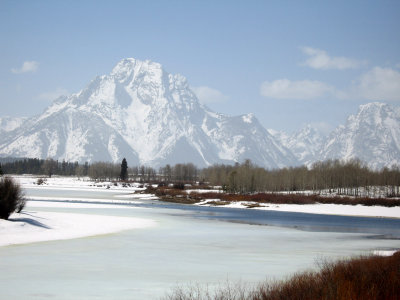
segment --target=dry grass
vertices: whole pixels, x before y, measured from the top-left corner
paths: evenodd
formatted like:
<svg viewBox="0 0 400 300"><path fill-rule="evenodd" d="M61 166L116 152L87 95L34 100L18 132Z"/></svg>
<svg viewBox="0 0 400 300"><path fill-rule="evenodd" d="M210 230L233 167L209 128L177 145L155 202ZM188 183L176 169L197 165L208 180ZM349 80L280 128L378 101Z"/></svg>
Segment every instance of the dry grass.
<svg viewBox="0 0 400 300"><path fill-rule="evenodd" d="M370 256L360 257L349 260L343 260L335 262L325 262L320 265L319 271L311 272L305 272L294 275L287 280L278 282L266 282L261 284L255 288L248 288L242 284L227 284L225 288L220 288L213 292L207 287L203 287L198 285L185 288L178 288L164 298L170 300L209 300L213 299L224 300L234 300L238 299L249 300L285 300L289 299L294 300L396 300L400 299L400 252L396 252L393 256L388 257Z"/></svg>
<svg viewBox="0 0 400 300"><path fill-rule="evenodd" d="M254 300L279 300L283 299L304 300L312 299L337 300L359 300L363 299L378 300L391 300L400 299L400 252L396 252L393 256L387 257L383 257L373 256L356 258L348 261L340 261L333 263L324 262L322 265L319 272L307 272L295 275L289 280L273 284L267 284L261 285L251 299Z"/></svg>
<svg viewBox="0 0 400 300"><path fill-rule="evenodd" d="M353 205L376 206L380 206L391 207L400 206L400 200L396 199L380 198L360 198L338 197L323 197L316 195L292 194L259 193L255 194L234 194L210 192L204 193L191 192L189 195L185 190L165 187L160 187L158 188L151 188L148 192L153 193L164 201L190 204L197 203L206 199L218 199L217 203L223 203L243 201L258 203L285 204L301 204L299 205L320 203L325 204L340 204ZM257 207L255 204L251 207Z"/></svg>

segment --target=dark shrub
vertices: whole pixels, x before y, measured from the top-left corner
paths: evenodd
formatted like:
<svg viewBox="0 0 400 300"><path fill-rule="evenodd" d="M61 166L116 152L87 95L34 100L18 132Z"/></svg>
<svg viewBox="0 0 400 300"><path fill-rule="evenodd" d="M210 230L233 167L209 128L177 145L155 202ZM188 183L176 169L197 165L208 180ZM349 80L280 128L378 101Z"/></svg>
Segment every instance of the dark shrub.
<svg viewBox="0 0 400 300"><path fill-rule="evenodd" d="M173 185L174 190L175 189L184 190L185 189L185 185L182 183L177 183Z"/></svg>
<svg viewBox="0 0 400 300"><path fill-rule="evenodd" d="M18 183L17 183L11 178L6 177L0 179L0 219L8 219L11 213L16 212L21 212L25 205L26 201L23 196L21 189Z"/></svg>

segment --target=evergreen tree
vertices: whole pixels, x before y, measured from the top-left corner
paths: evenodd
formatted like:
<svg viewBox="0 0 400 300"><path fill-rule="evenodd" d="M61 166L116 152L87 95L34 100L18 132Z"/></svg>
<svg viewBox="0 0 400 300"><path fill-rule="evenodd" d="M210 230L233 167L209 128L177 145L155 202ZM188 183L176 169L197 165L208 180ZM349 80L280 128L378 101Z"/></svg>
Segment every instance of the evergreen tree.
<svg viewBox="0 0 400 300"><path fill-rule="evenodd" d="M121 181L125 181L128 177L128 167L127 162L125 158L124 157L121 164L121 168L120 177Z"/></svg>
<svg viewBox="0 0 400 300"><path fill-rule="evenodd" d="M4 175L3 174L2 168L0 163L0 176Z"/></svg>

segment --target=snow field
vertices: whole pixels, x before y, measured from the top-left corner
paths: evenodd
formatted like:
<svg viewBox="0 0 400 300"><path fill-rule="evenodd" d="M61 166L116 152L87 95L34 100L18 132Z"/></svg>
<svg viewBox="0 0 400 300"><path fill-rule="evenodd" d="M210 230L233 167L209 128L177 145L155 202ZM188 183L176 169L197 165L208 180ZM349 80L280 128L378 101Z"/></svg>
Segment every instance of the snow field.
<svg viewBox="0 0 400 300"><path fill-rule="evenodd" d="M114 233L125 230L144 228L155 226L156 222L152 220L137 218L94 215L69 213L47 212L37 212L29 210L19 214L12 214L8 221L4 220L0 220L0 246L4 246L57 240L62 240Z"/></svg>
<svg viewBox="0 0 400 300"><path fill-rule="evenodd" d="M62 177L45 178L45 184L41 185L36 184L38 177L26 175L12 177L20 183L22 188L74 191L110 193L110 199L50 196L52 197L36 196L28 196L25 209L19 214L15 213L11 215L8 221L0 219L0 246L4 246L29 243L79 238L114 233L121 231L156 226L156 222L150 219L71 213L49 212L36 211L35 208L101 208L106 209L121 208L121 204L128 209L144 209L126 205L138 203L137 198L155 199L152 195L138 194L132 194L136 191L144 190L137 184L125 187L120 184L115 185L111 182L95 183L88 178Z"/></svg>

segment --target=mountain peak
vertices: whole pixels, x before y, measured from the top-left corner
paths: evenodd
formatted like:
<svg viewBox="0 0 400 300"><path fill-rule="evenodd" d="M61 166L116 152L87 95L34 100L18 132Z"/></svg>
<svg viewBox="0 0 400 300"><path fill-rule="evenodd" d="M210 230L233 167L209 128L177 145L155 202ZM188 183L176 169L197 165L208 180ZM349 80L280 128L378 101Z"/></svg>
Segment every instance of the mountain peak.
<svg viewBox="0 0 400 300"><path fill-rule="evenodd" d="M371 102L369 103L360 105L359 108L359 110L376 109L383 108L381 107L388 106L386 103L380 102Z"/></svg>
<svg viewBox="0 0 400 300"><path fill-rule="evenodd" d="M211 113L201 105L189 86L185 77L179 74L170 74L164 70L161 64L147 60L143 61L132 58L127 58L118 62L109 75L98 76L93 80L80 92L58 100L41 115L33 118L30 123L5 137L0 137L0 155L64 159L72 161L119 161L125 156L131 164L140 164L154 166L187 162L191 162L199 166L204 166L214 163L227 163L240 162L247 158L259 165L272 168L294 164L296 160L287 149L279 145L259 123L253 114L232 117Z"/></svg>
<svg viewBox="0 0 400 300"><path fill-rule="evenodd" d="M117 63L113 69L111 73L111 75L115 75L116 74L134 70L136 66L143 68L153 68L162 69L162 65L158 63L154 62L150 60L140 60L133 58L124 58Z"/></svg>
<svg viewBox="0 0 400 300"><path fill-rule="evenodd" d="M249 114L242 115L242 120L247 123L251 124L255 118L255 117L253 113L247 113Z"/></svg>
<svg viewBox="0 0 400 300"><path fill-rule="evenodd" d="M360 105L358 113L356 115L352 115L348 118L348 122L359 123L357 124L363 123L367 123L373 126L381 126L384 121L390 118L396 118L396 111L397 110L385 103L377 102L372 102L364 105Z"/></svg>
<svg viewBox="0 0 400 300"><path fill-rule="evenodd" d="M357 114L350 116L345 126L338 127L326 141L320 131L309 125L291 135L264 129L252 113L232 117L212 112L200 104L196 96L191 90L185 77L179 74L170 74L164 70L161 64L147 60L142 61L134 58L127 58L119 61L108 75L98 76L81 91L66 97L60 97L42 114L20 122L0 118L0 156L33 157L63 159L74 161L120 161L122 157L126 157L132 165L139 164L154 166L186 162L191 162L199 166L204 166L215 163L231 163L251 159L255 164L269 168L273 168L296 165L300 162L308 164L320 159L334 158L347 159L357 157L375 167L387 166L400 163L400 109L378 102L361 105Z"/></svg>
<svg viewBox="0 0 400 300"><path fill-rule="evenodd" d="M396 109L384 103L374 102L360 106L357 114L349 116L345 126L338 127L330 136L325 146L321 152L321 159L334 158L339 158L347 160L353 158L358 158L368 163L373 169L400 163L400 115Z"/></svg>
<svg viewBox="0 0 400 300"><path fill-rule="evenodd" d="M178 90L190 88L185 77L179 74L170 74L166 72L161 64L150 60L144 60L144 61L133 58L125 58L118 62L109 75L110 79L114 80L125 85L130 85L131 88L136 88L137 86L146 85L146 88L158 86L159 87L164 86L164 89L169 90L177 89Z"/></svg>
<svg viewBox="0 0 400 300"><path fill-rule="evenodd" d="M164 70L161 64L154 62L150 60L138 60L134 58L125 58L118 62L111 72L109 76L114 79L122 83L128 84L134 80L139 80L161 82L167 74Z"/></svg>
<svg viewBox="0 0 400 300"><path fill-rule="evenodd" d="M279 140L282 144L290 150L301 163L308 164L313 161L316 155L323 143L323 137L321 132L311 124L307 124L306 126L297 131L290 135L283 132L279 132L271 130L269 130L273 136Z"/></svg>
<svg viewBox="0 0 400 300"><path fill-rule="evenodd" d="M378 113L383 110L391 110L389 106L385 103L379 102L372 102L370 103L364 104L359 106L358 115L367 114Z"/></svg>

